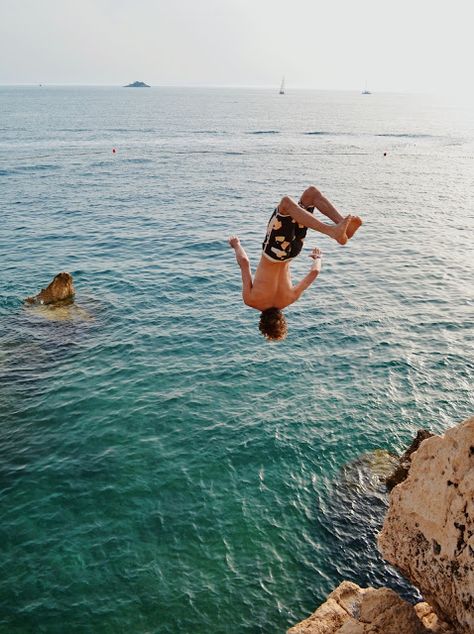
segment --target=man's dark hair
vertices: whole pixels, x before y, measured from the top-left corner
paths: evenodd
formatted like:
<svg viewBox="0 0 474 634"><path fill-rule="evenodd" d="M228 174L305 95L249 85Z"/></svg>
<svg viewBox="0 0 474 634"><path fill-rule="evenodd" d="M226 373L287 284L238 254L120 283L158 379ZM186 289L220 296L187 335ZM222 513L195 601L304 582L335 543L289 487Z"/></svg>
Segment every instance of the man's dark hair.
<svg viewBox="0 0 474 634"><path fill-rule="evenodd" d="M283 313L280 309L272 307L261 312L259 327L260 332L269 340L280 340L285 338L287 333L287 324L286 319Z"/></svg>

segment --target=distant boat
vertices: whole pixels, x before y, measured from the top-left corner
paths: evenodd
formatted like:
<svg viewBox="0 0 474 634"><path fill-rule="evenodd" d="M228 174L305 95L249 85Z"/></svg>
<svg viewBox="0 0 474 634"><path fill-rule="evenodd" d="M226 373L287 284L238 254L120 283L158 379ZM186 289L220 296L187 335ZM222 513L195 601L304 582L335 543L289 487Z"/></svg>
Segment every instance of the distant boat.
<svg viewBox="0 0 474 634"><path fill-rule="evenodd" d="M284 95L285 93L285 77L283 77L282 80L279 92L280 95Z"/></svg>
<svg viewBox="0 0 474 634"><path fill-rule="evenodd" d="M367 81L365 87L365 88L362 92L361 94L365 95L369 95L372 94L371 91L368 90L367 85Z"/></svg>
<svg viewBox="0 0 474 634"><path fill-rule="evenodd" d="M125 86L124 87L140 88L149 87L151 87L150 86L143 82L139 81L136 81L132 83Z"/></svg>

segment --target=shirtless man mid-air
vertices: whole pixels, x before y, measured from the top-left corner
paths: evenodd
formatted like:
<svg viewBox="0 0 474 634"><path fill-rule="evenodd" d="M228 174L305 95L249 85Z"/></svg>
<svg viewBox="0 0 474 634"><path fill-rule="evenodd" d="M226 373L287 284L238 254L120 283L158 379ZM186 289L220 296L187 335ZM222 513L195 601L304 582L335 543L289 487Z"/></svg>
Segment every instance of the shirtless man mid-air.
<svg viewBox="0 0 474 634"><path fill-rule="evenodd" d="M310 186L303 193L298 203L288 196L283 197L272 215L268 224L266 237L262 245L262 255L253 279L248 257L237 236L229 237L229 244L234 249L237 262L241 268L243 301L246 305L261 311L259 329L267 339L283 339L287 332L286 319L281 310L299 299L302 294L315 280L321 269L321 252L317 247L309 254L313 261L310 271L299 283L293 286L290 271L290 263L301 251L308 227L329 236L344 245L354 234L363 222L359 217L350 215L342 217L332 204L314 186ZM335 225L325 224L313 216L314 207L331 220Z"/></svg>

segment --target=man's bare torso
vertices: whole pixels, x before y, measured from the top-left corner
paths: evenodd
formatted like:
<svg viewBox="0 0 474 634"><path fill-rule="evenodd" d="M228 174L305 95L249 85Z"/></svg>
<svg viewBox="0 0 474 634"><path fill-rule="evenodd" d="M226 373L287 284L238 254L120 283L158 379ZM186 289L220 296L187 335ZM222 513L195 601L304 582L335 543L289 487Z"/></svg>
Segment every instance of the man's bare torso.
<svg viewBox="0 0 474 634"><path fill-rule="evenodd" d="M281 262L273 262L262 255L255 274L252 287L245 299L245 304L262 311L272 307L282 309L294 302L296 298L291 279L290 265L291 261Z"/></svg>

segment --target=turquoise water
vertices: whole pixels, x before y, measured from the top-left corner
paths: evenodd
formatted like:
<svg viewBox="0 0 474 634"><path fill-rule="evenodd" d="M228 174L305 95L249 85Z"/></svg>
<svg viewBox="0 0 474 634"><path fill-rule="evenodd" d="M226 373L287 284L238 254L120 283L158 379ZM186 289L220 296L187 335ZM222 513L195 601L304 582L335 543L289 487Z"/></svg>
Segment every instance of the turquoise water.
<svg viewBox="0 0 474 634"><path fill-rule="evenodd" d="M473 226L474 111L469 106L420 96L309 92L280 95L258 90L74 88L0 88L0 253L0 506L0 632L255 633L279 632L309 614L344 577L361 584L390 585L412 600L418 596L376 553L375 539L387 502L383 487L369 467L366 454L380 448L401 452L420 426L440 432L473 412L472 248ZM309 183L316 184L343 213L360 213L366 224L346 248L312 233L305 247L320 246L324 254L322 274L300 301L288 310L288 340L270 345L257 332L258 313L240 303L240 276L225 238L238 232L255 266L268 217L282 194L298 196ZM62 269L73 273L78 312L62 315L25 308L21 299L40 290ZM304 253L293 265L295 278L302 277L310 265Z"/></svg>

